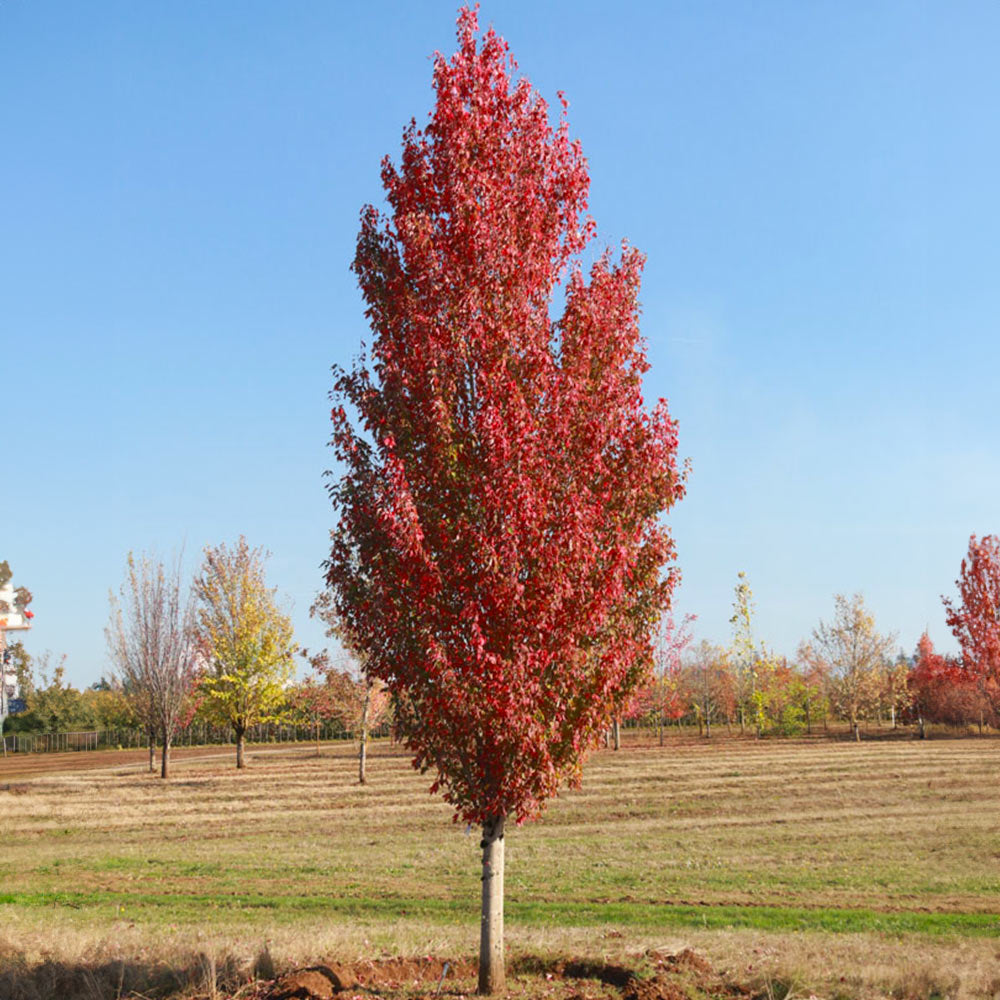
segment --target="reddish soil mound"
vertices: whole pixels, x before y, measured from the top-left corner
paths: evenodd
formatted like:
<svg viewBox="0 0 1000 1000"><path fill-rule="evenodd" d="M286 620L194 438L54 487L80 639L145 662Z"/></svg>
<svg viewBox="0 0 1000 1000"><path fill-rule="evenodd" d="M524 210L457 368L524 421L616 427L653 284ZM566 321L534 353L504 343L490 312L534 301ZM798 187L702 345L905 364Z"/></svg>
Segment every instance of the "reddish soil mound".
<svg viewBox="0 0 1000 1000"><path fill-rule="evenodd" d="M443 980L476 976L478 966L468 959L451 961L428 956L420 959L391 958L356 963L349 968L356 984L371 990L410 986L418 984L432 984L436 987Z"/></svg>
<svg viewBox="0 0 1000 1000"><path fill-rule="evenodd" d="M720 1000L746 1000L754 994L748 988L728 982L716 973L704 958L686 948L675 955L650 954L655 971L651 977L643 978L624 966L574 959L552 961L529 957L513 961L509 974L509 985L530 996L533 991L531 979L541 980L546 998L563 996L567 1000L584 1000L582 980L594 982L601 996L609 996L601 988L611 988L624 1000L689 1000L693 997L711 997ZM455 995L456 987L450 981L461 980L466 993L476 978L477 966L472 960L447 961L428 957L421 959L384 959L361 962L348 966L316 966L290 973L269 984L261 984L261 992L253 994L263 1000L327 1000L346 990L376 998L402 993L409 997L438 994Z"/></svg>
<svg viewBox="0 0 1000 1000"><path fill-rule="evenodd" d="M317 997L321 1000L328 1000L349 985L339 974L325 965L305 969L285 975L275 982L270 995L275 1000L312 1000Z"/></svg>
<svg viewBox="0 0 1000 1000"><path fill-rule="evenodd" d="M666 956L657 964L672 972L688 971L703 975L712 975L712 968L706 959L689 949L685 949L675 955Z"/></svg>
<svg viewBox="0 0 1000 1000"><path fill-rule="evenodd" d="M268 1000L327 1000L344 989L376 996L402 990L412 992L414 987L425 987L432 992L448 978L468 978L476 975L476 966L469 960L448 961L431 957L419 959L396 958L365 961L346 966L316 966L286 974L267 986L261 995Z"/></svg>

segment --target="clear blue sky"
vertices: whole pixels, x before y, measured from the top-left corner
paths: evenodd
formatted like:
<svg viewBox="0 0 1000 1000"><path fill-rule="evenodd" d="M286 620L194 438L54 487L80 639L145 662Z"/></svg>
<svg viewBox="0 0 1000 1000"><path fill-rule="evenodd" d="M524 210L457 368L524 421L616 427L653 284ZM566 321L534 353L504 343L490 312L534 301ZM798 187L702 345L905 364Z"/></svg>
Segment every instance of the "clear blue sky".
<svg viewBox="0 0 1000 1000"><path fill-rule="evenodd" d="M650 355L649 396L668 396L693 468L688 496L672 518L684 577L677 604L699 616L698 635L725 643L737 571L745 570L756 595L758 636L788 654L832 608L833 592L862 590L879 623L911 650L925 625L942 648L951 648L938 595L950 592L970 533L1000 532L1000 342L995 331L1000 310L1000 60L1000 7L993 3L545 2L486 2L480 14L506 37L524 72L551 103L562 88L592 172L591 210L604 243L627 238L649 254L642 302ZM333 519L326 497L329 365L349 361L367 330L349 266L361 204L380 199L379 158L398 152L402 127L431 110L431 52L454 50L453 2L340 4L324 0L161 3L0 0L0 327L3 349L4 472L0 501L0 555L36 594L31 650L66 653L69 679L88 684L106 669L107 590L119 584L128 550L185 548L192 570L204 545L240 535L272 551L268 576L288 602L302 643L321 645L321 630L307 619Z"/></svg>

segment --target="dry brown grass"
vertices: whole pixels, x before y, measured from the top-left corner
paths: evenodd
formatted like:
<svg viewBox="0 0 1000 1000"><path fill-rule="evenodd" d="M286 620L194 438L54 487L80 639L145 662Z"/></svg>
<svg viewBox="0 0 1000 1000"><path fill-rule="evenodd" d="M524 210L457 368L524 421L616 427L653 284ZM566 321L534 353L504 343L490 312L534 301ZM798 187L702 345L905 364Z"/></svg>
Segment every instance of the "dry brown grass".
<svg viewBox="0 0 1000 1000"><path fill-rule="evenodd" d="M402 753L382 744L372 757L369 786L357 787L350 747L253 750L249 772L238 774L227 759L199 753L177 761L174 779L165 784L143 773L141 764L34 778L0 794L3 888L13 901L1 907L0 953L7 967L51 962L93 968L125 961L186 971L209 955L219 968L248 971L266 946L279 968L337 956L346 961L381 953L467 955L476 947L477 838L450 823L449 808L426 793L427 779L414 773ZM668 903L982 913L1000 910L998 741L884 742L880 743L673 742L665 748L632 745L620 753L598 753L587 767L583 787L554 801L543 820L512 833L508 855L508 899L512 906L627 904L640 914L646 904ZM778 992L791 987L798 995L988 996L1000 980L997 939L986 937L807 933L575 925L571 914L552 927L539 920L508 920L508 940L513 952L636 961L649 949L694 946L732 974ZM370 900L400 900L394 911L365 910ZM407 901L431 907L408 916ZM355 916L343 910L344 901L361 905Z"/></svg>

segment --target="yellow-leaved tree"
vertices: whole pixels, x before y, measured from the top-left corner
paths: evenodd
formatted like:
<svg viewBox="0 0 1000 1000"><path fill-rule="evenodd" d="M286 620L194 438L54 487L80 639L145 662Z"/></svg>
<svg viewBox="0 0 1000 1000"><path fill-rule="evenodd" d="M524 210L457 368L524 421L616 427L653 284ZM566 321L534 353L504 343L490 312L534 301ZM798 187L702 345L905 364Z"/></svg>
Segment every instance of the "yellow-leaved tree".
<svg viewBox="0 0 1000 1000"><path fill-rule="evenodd" d="M266 587L263 564L268 554L260 548L251 549L243 536L231 549L224 544L206 548L204 562L194 584L200 644L208 663L199 688L202 699L200 710L213 724L232 726L236 742L236 767L244 768L244 738L250 726L275 719L284 704L287 685L293 675L293 656L296 650L290 618L277 606L274 589Z"/></svg>

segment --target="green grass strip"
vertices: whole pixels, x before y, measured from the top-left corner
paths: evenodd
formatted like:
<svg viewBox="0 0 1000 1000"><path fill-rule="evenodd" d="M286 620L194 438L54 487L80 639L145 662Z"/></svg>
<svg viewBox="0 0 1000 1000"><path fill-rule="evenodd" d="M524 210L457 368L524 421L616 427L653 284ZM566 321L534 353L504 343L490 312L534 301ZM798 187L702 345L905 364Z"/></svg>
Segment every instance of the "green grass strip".
<svg viewBox="0 0 1000 1000"><path fill-rule="evenodd" d="M630 903L506 902L506 918L512 924L554 926L622 926L648 928L692 928L849 933L878 932L896 935L914 933L935 935L1000 936L1000 917L986 913L937 912L883 912L863 909L778 907L774 906L678 905ZM411 898L335 898L313 895L198 895L52 891L0 893L0 905L34 908L43 907L100 908L141 920L142 910L150 910L149 917L202 920L214 913L287 919L296 915L319 915L387 919L419 918L450 924L474 921L479 916L474 902Z"/></svg>

